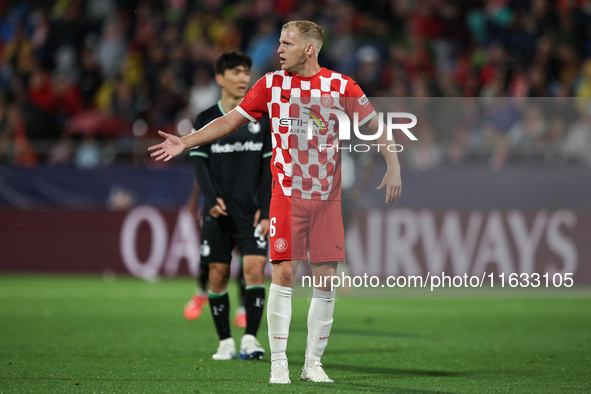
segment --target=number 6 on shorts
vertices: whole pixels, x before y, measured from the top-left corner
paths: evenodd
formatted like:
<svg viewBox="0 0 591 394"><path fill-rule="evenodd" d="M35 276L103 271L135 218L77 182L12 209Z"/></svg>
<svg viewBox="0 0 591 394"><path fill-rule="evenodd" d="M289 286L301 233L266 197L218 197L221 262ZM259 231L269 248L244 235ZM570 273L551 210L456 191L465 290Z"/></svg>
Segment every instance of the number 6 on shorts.
<svg viewBox="0 0 591 394"><path fill-rule="evenodd" d="M276 226L275 228L276 221L276 217L272 217L269 222L270 224L269 231L269 235L270 237L274 237L276 233Z"/></svg>

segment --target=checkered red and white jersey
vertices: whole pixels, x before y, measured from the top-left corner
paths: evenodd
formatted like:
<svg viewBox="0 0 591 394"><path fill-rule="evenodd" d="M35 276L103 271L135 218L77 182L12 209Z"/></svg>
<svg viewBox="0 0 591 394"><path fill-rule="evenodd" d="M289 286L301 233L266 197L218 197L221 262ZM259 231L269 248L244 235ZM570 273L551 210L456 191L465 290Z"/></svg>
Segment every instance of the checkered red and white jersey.
<svg viewBox="0 0 591 394"><path fill-rule="evenodd" d="M283 70L266 74L251 88L237 108L240 113L253 122L268 113L271 122L273 150L271 169L273 177L273 194L277 194L308 199L329 200L340 200L341 182L340 157L338 150L330 147L339 147L338 128L340 124L333 110L338 110L348 115L352 123L356 112L359 126L365 124L377 113L359 86L351 78L323 67L320 72L311 77L302 77ZM313 137L308 139L308 122L313 122Z"/></svg>

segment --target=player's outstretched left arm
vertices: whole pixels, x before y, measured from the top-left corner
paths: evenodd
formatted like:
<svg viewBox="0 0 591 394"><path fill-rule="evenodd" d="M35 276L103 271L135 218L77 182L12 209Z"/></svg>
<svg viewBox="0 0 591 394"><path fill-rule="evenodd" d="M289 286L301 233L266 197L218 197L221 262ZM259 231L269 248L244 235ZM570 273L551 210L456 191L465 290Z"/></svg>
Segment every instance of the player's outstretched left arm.
<svg viewBox="0 0 591 394"><path fill-rule="evenodd" d="M381 152L387 164L387 170L380 184L377 188L377 190L385 189L386 193L385 198L385 203L390 204L398 200L401 194L401 185L400 166L396 152L391 152L387 149L380 149ZM379 120L378 116L374 116L368 123L368 127L375 133L377 132L379 125ZM378 143L386 145L389 144L395 144L394 139L388 141L386 134L384 132L378 139Z"/></svg>
<svg viewBox="0 0 591 394"><path fill-rule="evenodd" d="M180 138L177 136L160 131L158 131L159 135L165 138L164 142L149 147L148 150L152 151L151 156L157 161L167 161L180 154L183 150L219 140L233 132L248 121L242 114L234 109L227 114L214 120L196 132L187 135Z"/></svg>

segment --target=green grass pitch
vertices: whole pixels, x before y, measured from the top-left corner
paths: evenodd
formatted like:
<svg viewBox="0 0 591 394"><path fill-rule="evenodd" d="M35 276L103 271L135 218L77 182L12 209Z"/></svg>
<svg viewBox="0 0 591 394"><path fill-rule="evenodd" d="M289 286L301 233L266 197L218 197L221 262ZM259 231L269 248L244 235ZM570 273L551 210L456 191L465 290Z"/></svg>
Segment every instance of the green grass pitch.
<svg viewBox="0 0 591 394"><path fill-rule="evenodd" d="M152 283L125 277L106 279L99 277L3 275L0 279L0 392L135 392L147 393L272 392L308 393L325 392L477 393L532 393L591 392L591 298L569 299L338 299L336 306L334 326L323 361L328 375L335 380L335 384L318 384L299 381L299 375L304 356L308 299L295 299L288 353L292 385L269 386L269 360L215 362L210 358L218 344L209 310L198 321L188 322L182 317L182 309L195 287L192 279L167 279ZM265 320L258 335L262 345L268 349ZM233 336L238 341L242 330L233 328ZM229 294L235 302L236 291L232 288Z"/></svg>

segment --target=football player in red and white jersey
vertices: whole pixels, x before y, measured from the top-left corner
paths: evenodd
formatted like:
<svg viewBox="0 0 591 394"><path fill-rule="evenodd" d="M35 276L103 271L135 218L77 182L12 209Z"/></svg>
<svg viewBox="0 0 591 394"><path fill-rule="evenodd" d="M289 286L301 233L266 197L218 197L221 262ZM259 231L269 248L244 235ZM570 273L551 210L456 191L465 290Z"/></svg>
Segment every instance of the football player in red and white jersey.
<svg viewBox="0 0 591 394"><path fill-rule="evenodd" d="M273 141L273 154L271 165L273 180L270 214L271 261L273 265L272 278L267 305L267 312L271 358L270 383L290 383L286 351L291 315L291 297L300 260L309 260L313 277L324 279L313 282L324 284L314 288L308 316L308 334L305 363L302 369L301 379L317 382L333 382L323 370L320 359L326 347L333 320L335 292L326 279L336 275L338 262L344 261L344 231L342 223L340 196L340 160L338 152L338 132L331 110L335 109L357 117L359 125L364 125L377 134L379 127L379 119L363 92L351 78L321 67L318 62L318 53L323 43L323 33L318 25L309 21L293 21L283 25L278 51L282 70L264 75L249 91L239 106L224 116L213 121L197 132L181 138L159 131L165 141L149 148L156 160L168 161L185 149L217 140L229 134L247 122L259 119L266 114L270 116ZM387 164L387 170L378 189L386 189L385 203L390 204L399 198L401 191L400 167L396 153L381 149ZM378 144L394 144L383 132L377 140ZM307 123L314 121L319 125L310 128Z"/></svg>

